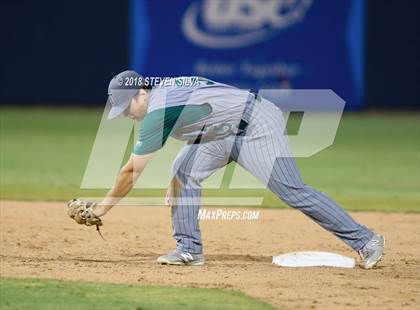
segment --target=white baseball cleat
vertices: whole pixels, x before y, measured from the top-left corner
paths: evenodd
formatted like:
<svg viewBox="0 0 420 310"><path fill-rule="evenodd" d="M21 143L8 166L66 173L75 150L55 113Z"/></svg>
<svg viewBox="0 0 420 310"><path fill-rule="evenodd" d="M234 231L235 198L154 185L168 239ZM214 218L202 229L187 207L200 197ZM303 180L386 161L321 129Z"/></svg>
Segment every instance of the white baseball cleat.
<svg viewBox="0 0 420 310"><path fill-rule="evenodd" d="M381 259L383 255L385 242L385 238L381 235L375 234L372 238L359 252L361 259L361 267L365 269L370 269L376 266Z"/></svg>
<svg viewBox="0 0 420 310"><path fill-rule="evenodd" d="M204 265L205 260L203 254L193 254L191 253L176 250L166 255L161 256L157 259L157 263L161 264L170 265L193 266L199 266Z"/></svg>

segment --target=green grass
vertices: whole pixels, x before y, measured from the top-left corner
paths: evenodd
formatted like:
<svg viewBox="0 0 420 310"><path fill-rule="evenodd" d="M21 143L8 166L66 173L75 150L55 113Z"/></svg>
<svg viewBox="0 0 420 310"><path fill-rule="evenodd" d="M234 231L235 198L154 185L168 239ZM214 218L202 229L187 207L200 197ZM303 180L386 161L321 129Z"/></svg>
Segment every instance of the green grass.
<svg viewBox="0 0 420 310"><path fill-rule="evenodd" d="M102 310L109 309L149 310L196 309L229 309L233 310L246 309L275 309L269 305L251 298L242 293L234 291L224 291L219 289L184 288L153 286L102 284L34 279L22 279L0 278L0 306L1 310L22 309L42 310L55 309L68 309L89 310L98 309Z"/></svg>
<svg viewBox="0 0 420 310"><path fill-rule="evenodd" d="M297 160L302 174L307 183L330 195L347 209L361 211L367 210L384 211L419 212L419 190L420 186L419 149L420 136L419 131L419 113L350 113L345 114L340 125L334 145L312 157ZM104 194L106 190L80 190L80 186L91 149L103 111L97 109L45 108L3 108L1 114L1 199L36 200L66 200L75 196L99 196ZM285 206L276 198L264 190L227 192L236 195L247 195L264 194L264 206ZM162 194L163 190L145 190L133 194L150 195ZM203 193L210 196L218 191L208 190Z"/></svg>
<svg viewBox="0 0 420 310"><path fill-rule="evenodd" d="M327 193L342 204L347 209L358 211L370 210L375 211L387 211L420 212L420 114L380 113L353 114L345 114L341 122L334 144L330 147L310 158L298 159L300 169L307 183Z"/></svg>

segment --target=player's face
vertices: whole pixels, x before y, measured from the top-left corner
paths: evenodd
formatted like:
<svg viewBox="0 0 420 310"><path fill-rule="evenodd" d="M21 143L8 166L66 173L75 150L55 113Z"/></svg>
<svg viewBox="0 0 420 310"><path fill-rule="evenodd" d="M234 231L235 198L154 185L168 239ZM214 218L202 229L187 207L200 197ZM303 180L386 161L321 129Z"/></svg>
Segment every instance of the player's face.
<svg viewBox="0 0 420 310"><path fill-rule="evenodd" d="M143 119L145 114L147 110L148 94L145 90L140 90L137 95L132 98L130 103L126 110L124 112L124 116L134 120L139 120Z"/></svg>

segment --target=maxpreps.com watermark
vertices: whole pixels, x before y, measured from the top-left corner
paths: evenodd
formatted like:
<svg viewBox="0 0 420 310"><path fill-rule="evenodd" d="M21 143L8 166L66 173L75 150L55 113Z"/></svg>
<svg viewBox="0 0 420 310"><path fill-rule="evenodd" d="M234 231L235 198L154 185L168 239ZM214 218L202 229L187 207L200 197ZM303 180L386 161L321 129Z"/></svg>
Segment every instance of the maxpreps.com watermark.
<svg viewBox="0 0 420 310"><path fill-rule="evenodd" d="M260 220L260 211L250 210L229 210L219 209L209 210L201 207L197 216L198 220L255 220Z"/></svg>

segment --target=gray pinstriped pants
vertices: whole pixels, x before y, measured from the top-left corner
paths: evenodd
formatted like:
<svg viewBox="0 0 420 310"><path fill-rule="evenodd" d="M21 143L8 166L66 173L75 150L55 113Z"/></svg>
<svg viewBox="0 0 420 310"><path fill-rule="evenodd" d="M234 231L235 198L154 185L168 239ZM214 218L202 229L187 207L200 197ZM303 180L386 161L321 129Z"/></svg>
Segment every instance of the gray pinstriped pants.
<svg viewBox="0 0 420 310"><path fill-rule="evenodd" d="M218 169L232 161L236 162L260 180L273 192L288 205L301 211L325 229L335 235L356 251L360 250L373 236L373 232L358 223L334 201L324 194L304 183L288 147L287 138L282 134L284 130L284 121L281 111L271 103L264 100L251 105L253 109L244 110L249 124L244 136L230 136L226 138L205 143L186 145L174 161L173 172L183 184L182 189L176 203L172 210L173 235L177 243L178 250L194 253L202 253L203 249L198 217L200 207L201 183Z"/></svg>

